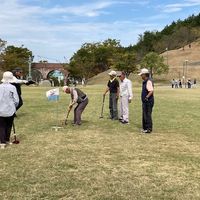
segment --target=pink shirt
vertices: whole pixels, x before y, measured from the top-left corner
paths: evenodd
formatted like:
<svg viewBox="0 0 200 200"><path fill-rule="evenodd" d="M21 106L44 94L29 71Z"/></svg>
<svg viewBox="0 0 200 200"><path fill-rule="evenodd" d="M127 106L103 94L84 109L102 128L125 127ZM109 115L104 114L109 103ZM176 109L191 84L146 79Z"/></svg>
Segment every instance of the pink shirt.
<svg viewBox="0 0 200 200"><path fill-rule="evenodd" d="M148 79L147 84L146 89L147 87L148 92L150 92L154 91L153 85L151 81L149 80Z"/></svg>

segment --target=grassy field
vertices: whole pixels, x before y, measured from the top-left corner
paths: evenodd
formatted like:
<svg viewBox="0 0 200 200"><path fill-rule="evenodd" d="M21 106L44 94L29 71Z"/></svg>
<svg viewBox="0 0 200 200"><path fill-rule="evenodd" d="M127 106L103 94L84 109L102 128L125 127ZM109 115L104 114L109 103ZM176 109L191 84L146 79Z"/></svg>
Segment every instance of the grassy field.
<svg viewBox="0 0 200 200"><path fill-rule="evenodd" d="M70 124L57 133L50 128L56 124L56 103L46 101L45 93L49 88L23 87L24 105L18 114L15 124L21 144L9 146L4 150L0 151L0 200L30 200L34 199L57 200L146 200L200 200L200 194L200 113L200 89L183 90L175 90L165 87L156 87L155 95L156 99L154 111L154 133L150 135L140 135L141 115L140 88L134 88L134 101L130 106L130 125L124 125L108 120L108 109L106 104L104 119L99 119L102 98L103 86L89 86L83 89L88 93L90 102L83 116L83 125L79 127L74 127ZM68 95L62 94L58 107L60 124L65 115L69 99ZM73 114L69 117L72 121Z"/></svg>

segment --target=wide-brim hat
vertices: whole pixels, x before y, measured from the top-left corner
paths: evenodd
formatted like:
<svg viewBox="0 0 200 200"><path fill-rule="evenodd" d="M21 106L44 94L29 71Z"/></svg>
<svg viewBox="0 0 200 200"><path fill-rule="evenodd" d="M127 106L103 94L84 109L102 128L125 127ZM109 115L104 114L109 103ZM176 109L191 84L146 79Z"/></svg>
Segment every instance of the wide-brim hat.
<svg viewBox="0 0 200 200"><path fill-rule="evenodd" d="M2 78L1 82L6 83L15 83L16 81L16 77L14 77L12 72L8 71L7 71L3 73L3 80Z"/></svg>
<svg viewBox="0 0 200 200"><path fill-rule="evenodd" d="M142 69L141 69L140 73L138 75L140 76L144 74L149 74L149 70L145 68L144 68Z"/></svg>

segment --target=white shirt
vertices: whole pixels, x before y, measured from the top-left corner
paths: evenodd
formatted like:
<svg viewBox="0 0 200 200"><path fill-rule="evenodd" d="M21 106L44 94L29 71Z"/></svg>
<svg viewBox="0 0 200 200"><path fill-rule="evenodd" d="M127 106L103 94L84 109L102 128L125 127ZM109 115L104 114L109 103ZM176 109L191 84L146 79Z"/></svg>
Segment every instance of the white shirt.
<svg viewBox="0 0 200 200"><path fill-rule="evenodd" d="M11 117L16 111L16 106L18 105L19 101L19 99L15 86L12 85L8 83L3 83L1 84L0 85L0 116L3 117Z"/></svg>
<svg viewBox="0 0 200 200"><path fill-rule="evenodd" d="M132 87L132 83L129 79L125 78L124 80L120 82L120 94L121 98L123 96L127 96L130 101L133 97Z"/></svg>

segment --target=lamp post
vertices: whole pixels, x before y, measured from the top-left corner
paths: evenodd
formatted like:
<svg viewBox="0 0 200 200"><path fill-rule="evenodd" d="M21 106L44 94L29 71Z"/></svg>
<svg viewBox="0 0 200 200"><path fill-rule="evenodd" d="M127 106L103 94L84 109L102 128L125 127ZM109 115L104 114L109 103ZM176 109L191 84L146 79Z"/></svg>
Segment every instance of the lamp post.
<svg viewBox="0 0 200 200"><path fill-rule="evenodd" d="M29 71L28 80L32 80L31 67L32 62L32 58L33 57L29 56L29 62L28 60L29 67Z"/></svg>
<svg viewBox="0 0 200 200"><path fill-rule="evenodd" d="M188 62L190 60L185 60L185 79L187 82L187 76ZM186 87L186 81L185 83L185 89Z"/></svg>

